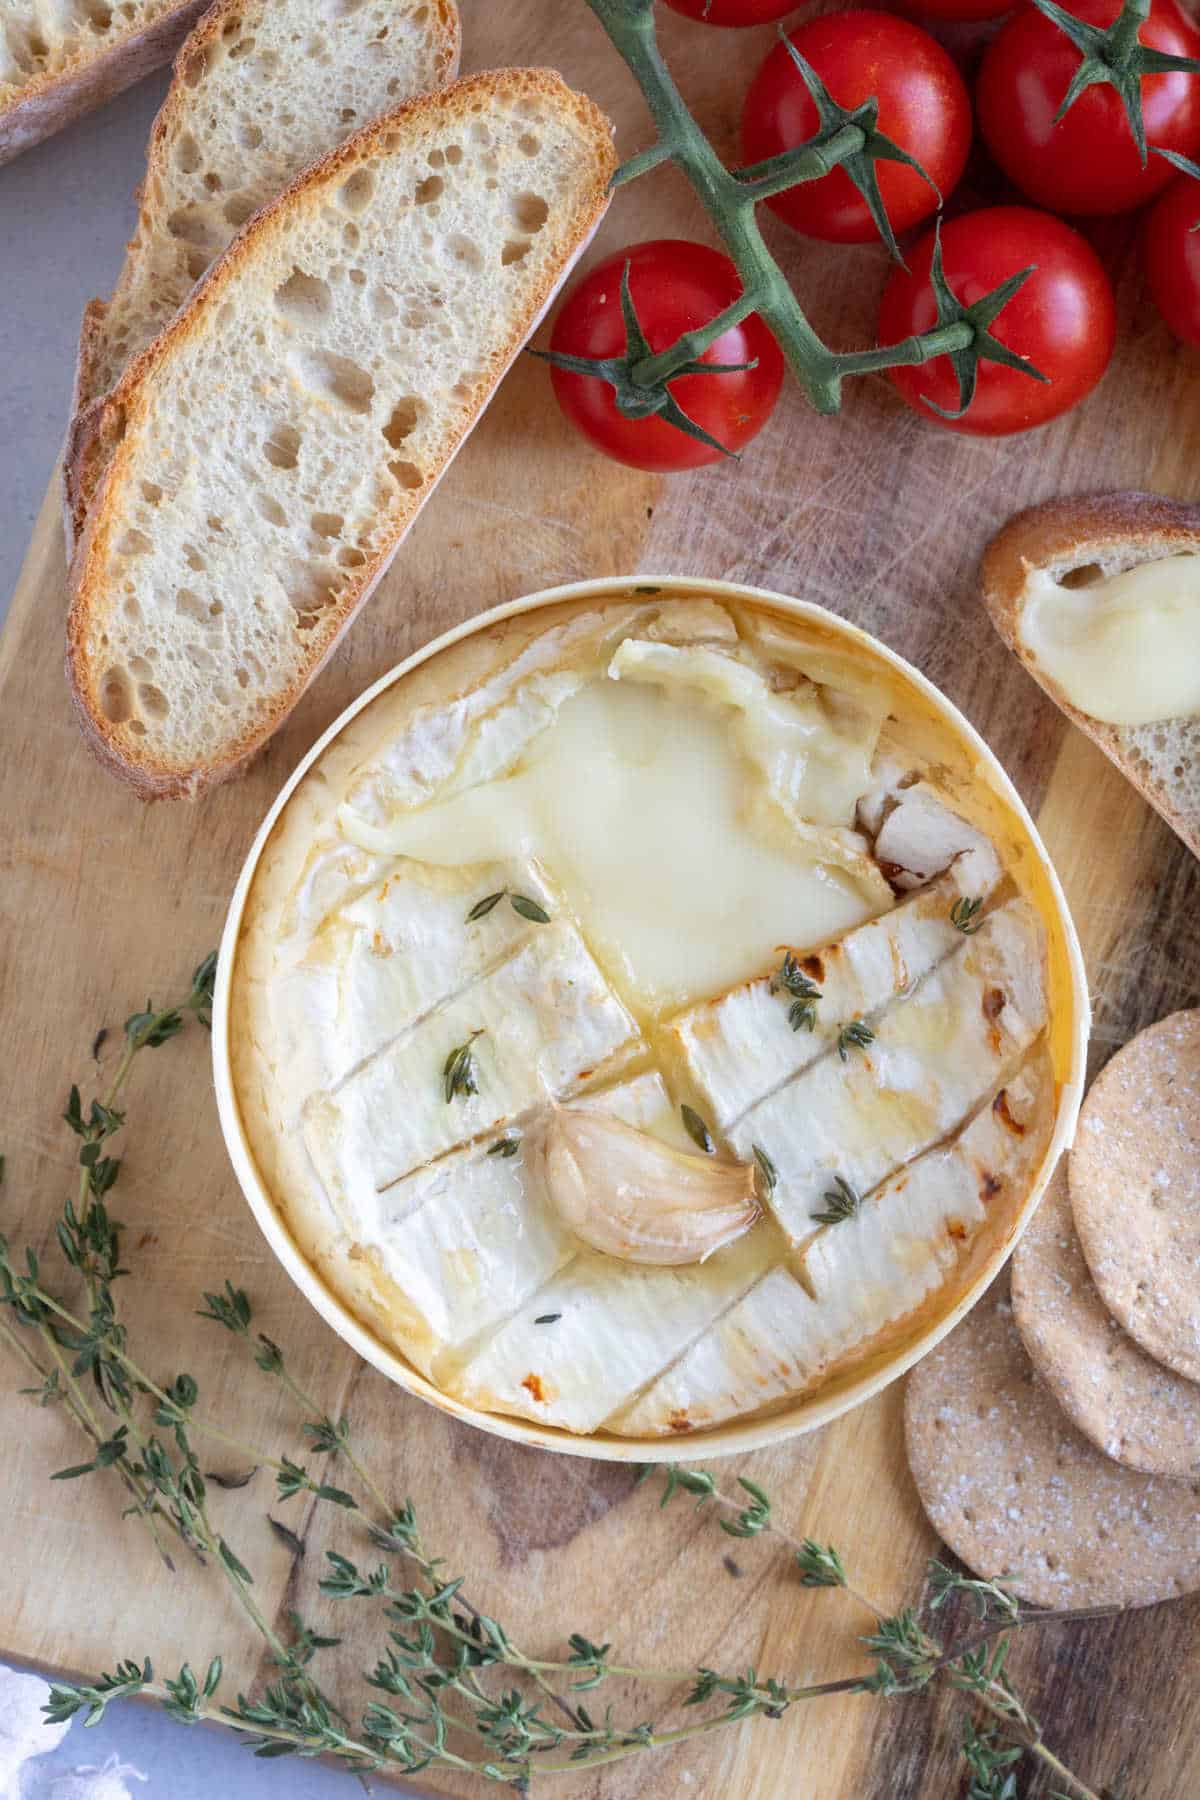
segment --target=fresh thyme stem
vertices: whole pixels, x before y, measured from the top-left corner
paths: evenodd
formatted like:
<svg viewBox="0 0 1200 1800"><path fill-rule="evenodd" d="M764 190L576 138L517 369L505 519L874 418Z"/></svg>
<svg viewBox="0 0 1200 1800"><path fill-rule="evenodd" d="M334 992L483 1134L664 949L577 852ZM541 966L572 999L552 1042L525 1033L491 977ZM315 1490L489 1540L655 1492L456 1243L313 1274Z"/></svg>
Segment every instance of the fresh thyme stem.
<svg viewBox="0 0 1200 1800"><path fill-rule="evenodd" d="M105 1443L105 1435L98 1419L50 1330L43 1324L37 1328L54 1364L64 1398L77 1422L99 1451ZM114 1466L135 1503L134 1511L144 1519L158 1553L167 1568L173 1570L174 1565L164 1543L156 1515L157 1507L153 1492L136 1473L125 1453L114 1458ZM4 1330L10 1342L14 1343L27 1362L46 1379L47 1373L26 1346L21 1344L5 1321Z"/></svg>
<svg viewBox="0 0 1200 1800"><path fill-rule="evenodd" d="M1027 1751L1037 1757L1059 1780L1069 1784L1074 1800L1104 1800L1102 1796L1088 1786L1046 1746L1039 1734L1014 1721L1010 1709L981 1693L978 1697L980 1705L1008 1731L1014 1735Z"/></svg>
<svg viewBox="0 0 1200 1800"><path fill-rule="evenodd" d="M282 1671L258 1696L219 1707L222 1658L212 1657L202 1682L185 1662L176 1677L155 1681L151 1665L126 1662L89 1685L55 1684L46 1711L57 1720L84 1709L91 1723L115 1700L147 1693L182 1720L217 1719L248 1738L260 1755L333 1753L361 1775L383 1765L411 1775L434 1763L526 1791L533 1776L580 1772L706 1735L741 1718L779 1716L794 1704L837 1695L887 1695L923 1689L940 1675L998 1723L1005 1736L969 1734L964 1749L970 1768L1007 1766L1018 1747L1039 1759L1080 1800L1098 1799L1045 1745L1036 1721L1002 1672L1011 1634L1022 1627L1098 1616L1111 1609L1085 1608L1062 1614L1025 1612L1004 1588L930 1565L933 1610L954 1590L972 1593L985 1621L976 1633L944 1648L925 1631L910 1607L890 1615L853 1587L837 1549L793 1536L773 1520L770 1498L748 1476L738 1477L745 1501L720 1491L709 1472L668 1465L662 1504L681 1491L715 1507L721 1531L738 1538L770 1534L785 1548L807 1586L840 1587L873 1616L875 1630L860 1641L878 1656L873 1673L793 1686L750 1670L730 1676L711 1669L654 1669L610 1659L610 1647L572 1633L567 1658L530 1657L470 1601L422 1542L411 1503L395 1506L359 1451L346 1418L335 1421L293 1375L279 1346L259 1334L254 1358L263 1373L278 1378L303 1415L303 1430L316 1454L342 1458L365 1499L313 1477L297 1460L264 1453L200 1414L197 1383L184 1373L164 1387L131 1354L111 1290L120 1275L118 1232L103 1203L120 1167L101 1147L125 1122L116 1108L138 1052L174 1036L188 1011L206 1021L213 971L211 958L199 968L183 1006L136 1015L125 1024L127 1046L105 1096L86 1116L73 1088L65 1119L82 1141L79 1199L66 1202L56 1237L67 1261L83 1278L90 1305L86 1319L51 1292L31 1251L22 1271L0 1238L0 1300L46 1344L49 1368L3 1317L0 1335L39 1379L41 1400L61 1402L94 1449L93 1461L57 1473L62 1478L115 1469L156 1536L163 1520L202 1561L217 1563L241 1610ZM213 1524L191 1433L203 1433L274 1471L280 1499L304 1492L362 1518L375 1545L416 1565L421 1583L406 1591L393 1585L389 1563L366 1573L332 1550L321 1590L332 1598L379 1598L391 1625L387 1649L365 1681L376 1692L355 1728L308 1670L313 1653L339 1639L319 1636L293 1612L294 1640L287 1644L254 1595L252 1575ZM648 1686L687 1687L683 1706L715 1704L703 1717L669 1727L592 1719L581 1697L613 1676ZM207 1316L252 1343L250 1301L227 1281L224 1293L206 1293ZM562 1717L551 1717L526 1687L492 1693L481 1678L492 1667L533 1684ZM109 1438L79 1379L89 1370L121 1425ZM138 1418L144 1405L174 1441L177 1455ZM449 1739L480 1746L480 1758L450 1748ZM272 1518L274 1530L299 1551L297 1536Z"/></svg>
<svg viewBox="0 0 1200 1800"><path fill-rule="evenodd" d="M17 1332L0 1317L0 1333L13 1350L40 1379L43 1400L56 1396L66 1407L78 1426L97 1448L104 1441L98 1422L51 1339L48 1343L57 1367L53 1375L42 1365ZM173 1568L153 1515L148 1509L152 1503L152 1496L142 1487L127 1466L119 1466L119 1473L146 1519L161 1557L168 1568Z"/></svg>

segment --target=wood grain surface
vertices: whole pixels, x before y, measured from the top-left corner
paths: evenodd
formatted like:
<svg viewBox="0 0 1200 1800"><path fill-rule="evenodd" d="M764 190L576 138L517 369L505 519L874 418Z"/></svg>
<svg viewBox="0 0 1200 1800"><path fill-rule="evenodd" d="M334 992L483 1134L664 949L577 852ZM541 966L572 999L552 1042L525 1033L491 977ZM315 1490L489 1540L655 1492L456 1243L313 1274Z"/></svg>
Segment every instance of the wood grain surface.
<svg viewBox="0 0 1200 1800"><path fill-rule="evenodd" d="M977 443L925 425L900 407L884 378L851 388L841 420L816 420L792 388L742 463L663 483L594 458L558 419L543 368L523 360L422 517L368 611L250 776L196 804L144 808L91 762L75 730L62 677L64 571L53 488L36 529L0 655L1 997L6 1057L4 1231L43 1250L73 1175L74 1146L59 1120L70 1080L88 1081L96 1029L177 990L217 937L235 873L274 791L317 733L374 677L440 630L499 601L567 579L634 572L739 578L823 602L915 660L983 730L1038 816L1079 925L1095 1000L1095 1064L1144 1023L1200 999L1200 867L1090 743L1071 730L996 639L975 594L974 567L986 537L1017 507L1059 491L1134 485L1193 495L1200 454L1198 358L1174 345L1139 290L1129 222L1106 223L1095 237L1117 280L1123 332L1112 373L1078 413L1026 440ZM205 1405L266 1446L294 1447L292 1411L229 1337L195 1317L200 1291L232 1276L330 1409L347 1408L388 1491L415 1501L434 1546L532 1652L579 1630L646 1664L746 1666L800 1680L862 1667L853 1636L866 1622L840 1594L803 1591L768 1541L734 1544L684 1503L663 1514L621 1468L524 1450L452 1423L355 1361L274 1266L237 1191L219 1137L202 1032L140 1064L118 1207L137 1281L125 1284L137 1340L159 1377L193 1371ZM66 1419L19 1398L6 1363L0 1492L8 1544L0 1603L0 1653L83 1672L149 1652L160 1669L224 1652L231 1690L269 1673L217 1580L186 1564L167 1577L136 1522L119 1523L120 1489L99 1479L51 1486L46 1475L80 1454ZM1195 1599L1022 1643L1012 1663L1055 1746L1095 1787L1128 1800L1183 1800L1200 1792L1200 1604ZM705 1794L728 1800L937 1800L963 1792L956 1708L947 1701L854 1698L794 1709L782 1723L751 1722L656 1759L568 1781L563 1791L614 1800ZM898 1387L829 1429L720 1471L729 1483L743 1465L773 1494L782 1524L841 1546L859 1584L890 1605L917 1598L933 1542L903 1464ZM638 95L580 0L464 0L465 68L534 60L554 64L614 114L623 152L647 141ZM347 1636L329 1663L340 1679L376 1658L383 1621L314 1593L327 1542L355 1551L352 1528L332 1509L283 1512L308 1545L299 1565L267 1529L270 1485L261 1473L245 1490L214 1497L223 1530L253 1569L259 1604L279 1618L302 1598L306 1616ZM740 96L771 32L711 33L664 12L661 35L707 130L732 157ZM839 344L868 343L884 267L881 251L808 246L778 230L778 249L824 334ZM681 178L667 170L620 195L592 254L653 234L708 236ZM989 176L964 197L1001 197ZM101 1051L99 1076L116 1054L116 1032ZM441 1792L480 1790L426 1777Z"/></svg>

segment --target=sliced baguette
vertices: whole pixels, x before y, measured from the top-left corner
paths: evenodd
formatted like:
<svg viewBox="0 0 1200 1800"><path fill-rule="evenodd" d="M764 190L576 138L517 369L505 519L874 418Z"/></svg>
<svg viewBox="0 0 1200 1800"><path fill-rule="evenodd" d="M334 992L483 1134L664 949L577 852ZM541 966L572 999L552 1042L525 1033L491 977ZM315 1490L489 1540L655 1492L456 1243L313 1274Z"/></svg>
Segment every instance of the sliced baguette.
<svg viewBox="0 0 1200 1800"><path fill-rule="evenodd" d="M114 450L73 564L67 664L71 688L86 736L103 761L146 797L192 794L235 773L280 724L334 647L603 215L615 162L609 120L550 70L500 70L478 75L380 118L300 178L235 240L164 332L134 361L104 406L101 434Z"/></svg>
<svg viewBox="0 0 1200 1800"><path fill-rule="evenodd" d="M6 163L127 88L170 59L205 8L208 0L114 0L0 0L0 164Z"/></svg>
<svg viewBox="0 0 1200 1800"><path fill-rule="evenodd" d="M1135 726L1113 726L1082 713L1031 657L1018 630L1031 571L1044 570L1055 578L1094 566L1106 577L1143 562L1183 553L1200 554L1200 508L1144 492L1119 492L1055 499L1014 516L989 544L980 567L983 596L993 622L1009 647L1066 715L1095 741L1196 854L1200 856L1200 715Z"/></svg>
<svg viewBox="0 0 1200 1800"><path fill-rule="evenodd" d="M457 72L460 34L455 0L371 0L329 8L317 0L217 0L181 49L170 90L152 129L137 224L112 298L88 303L81 332L72 423L64 463L67 540L72 545L103 470L95 439L100 398L110 391L131 359L155 337L241 227L301 172L379 114L451 80Z"/></svg>

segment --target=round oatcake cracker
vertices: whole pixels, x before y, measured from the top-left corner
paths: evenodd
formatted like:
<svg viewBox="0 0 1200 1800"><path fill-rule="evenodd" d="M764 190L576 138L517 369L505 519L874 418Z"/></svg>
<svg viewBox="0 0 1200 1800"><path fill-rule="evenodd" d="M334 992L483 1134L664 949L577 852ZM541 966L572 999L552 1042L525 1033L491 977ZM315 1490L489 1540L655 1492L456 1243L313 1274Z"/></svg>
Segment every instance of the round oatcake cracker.
<svg viewBox="0 0 1200 1800"><path fill-rule="evenodd" d="M1200 1009L1176 1013L1143 1031L1114 1056L1095 1081L1083 1105L1069 1165L1069 1188L1076 1226L1092 1276L1109 1312L1152 1357L1190 1380L1200 1382Z"/></svg>
<svg viewBox="0 0 1200 1800"><path fill-rule="evenodd" d="M1107 1311L1092 1280L1075 1231L1065 1161L1060 1164L1036 1214L1014 1252L1011 1267L1013 1316L1034 1368L1075 1425L1098 1448L1128 1468L1168 1476L1200 1475L1200 1387L1156 1363L1128 1336Z"/></svg>
<svg viewBox="0 0 1200 1800"><path fill-rule="evenodd" d="M1200 1480L1176 1480L1136 1473L1109 1460L1075 1429L1037 1376L1025 1353L1002 1284L994 1285L969 1315L909 1376L904 1403L908 1461L925 1511L946 1544L978 1575L1003 1579L1026 1601L1055 1608L1107 1603L1141 1606L1200 1588Z"/></svg>

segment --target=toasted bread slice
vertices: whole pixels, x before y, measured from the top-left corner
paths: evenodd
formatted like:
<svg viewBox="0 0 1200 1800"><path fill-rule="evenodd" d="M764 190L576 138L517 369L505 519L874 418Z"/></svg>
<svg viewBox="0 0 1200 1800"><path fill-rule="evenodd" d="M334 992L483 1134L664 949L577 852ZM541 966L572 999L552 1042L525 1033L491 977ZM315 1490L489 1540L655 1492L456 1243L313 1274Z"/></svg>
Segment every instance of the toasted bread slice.
<svg viewBox="0 0 1200 1800"><path fill-rule="evenodd" d="M1076 575L1075 585L1085 585L1078 575L1096 568L1102 576L1114 575L1140 563L1181 554L1200 554L1200 508L1149 493L1117 492L1055 499L1016 515L990 542L980 567L983 598L1001 636L1043 688L1077 726L1091 736L1196 855L1200 855L1200 715L1138 725L1110 725L1081 712L1031 656L1018 630L1031 572L1044 571L1056 579Z"/></svg>
<svg viewBox="0 0 1200 1800"><path fill-rule="evenodd" d="M169 60L203 11L209 0L116 0L0 0L0 165L7 162L126 89Z"/></svg>
<svg viewBox="0 0 1200 1800"><path fill-rule="evenodd" d="M313 0L217 0L181 48L170 90L152 129L137 224L110 301L91 300L83 315L72 420L64 466L68 546L74 543L103 468L95 444L101 398L112 389L130 360L156 336L239 229L301 172L379 114L450 81L457 72L460 34L455 0L370 0L329 10Z"/></svg>
<svg viewBox="0 0 1200 1800"><path fill-rule="evenodd" d="M406 531L604 214L615 161L610 121L550 70L484 72L382 117L297 180L236 239L164 332L134 361L104 406L100 435L114 450L73 564L67 671L84 732L100 757L144 796L190 795L235 773L288 714L382 574Z"/></svg>

